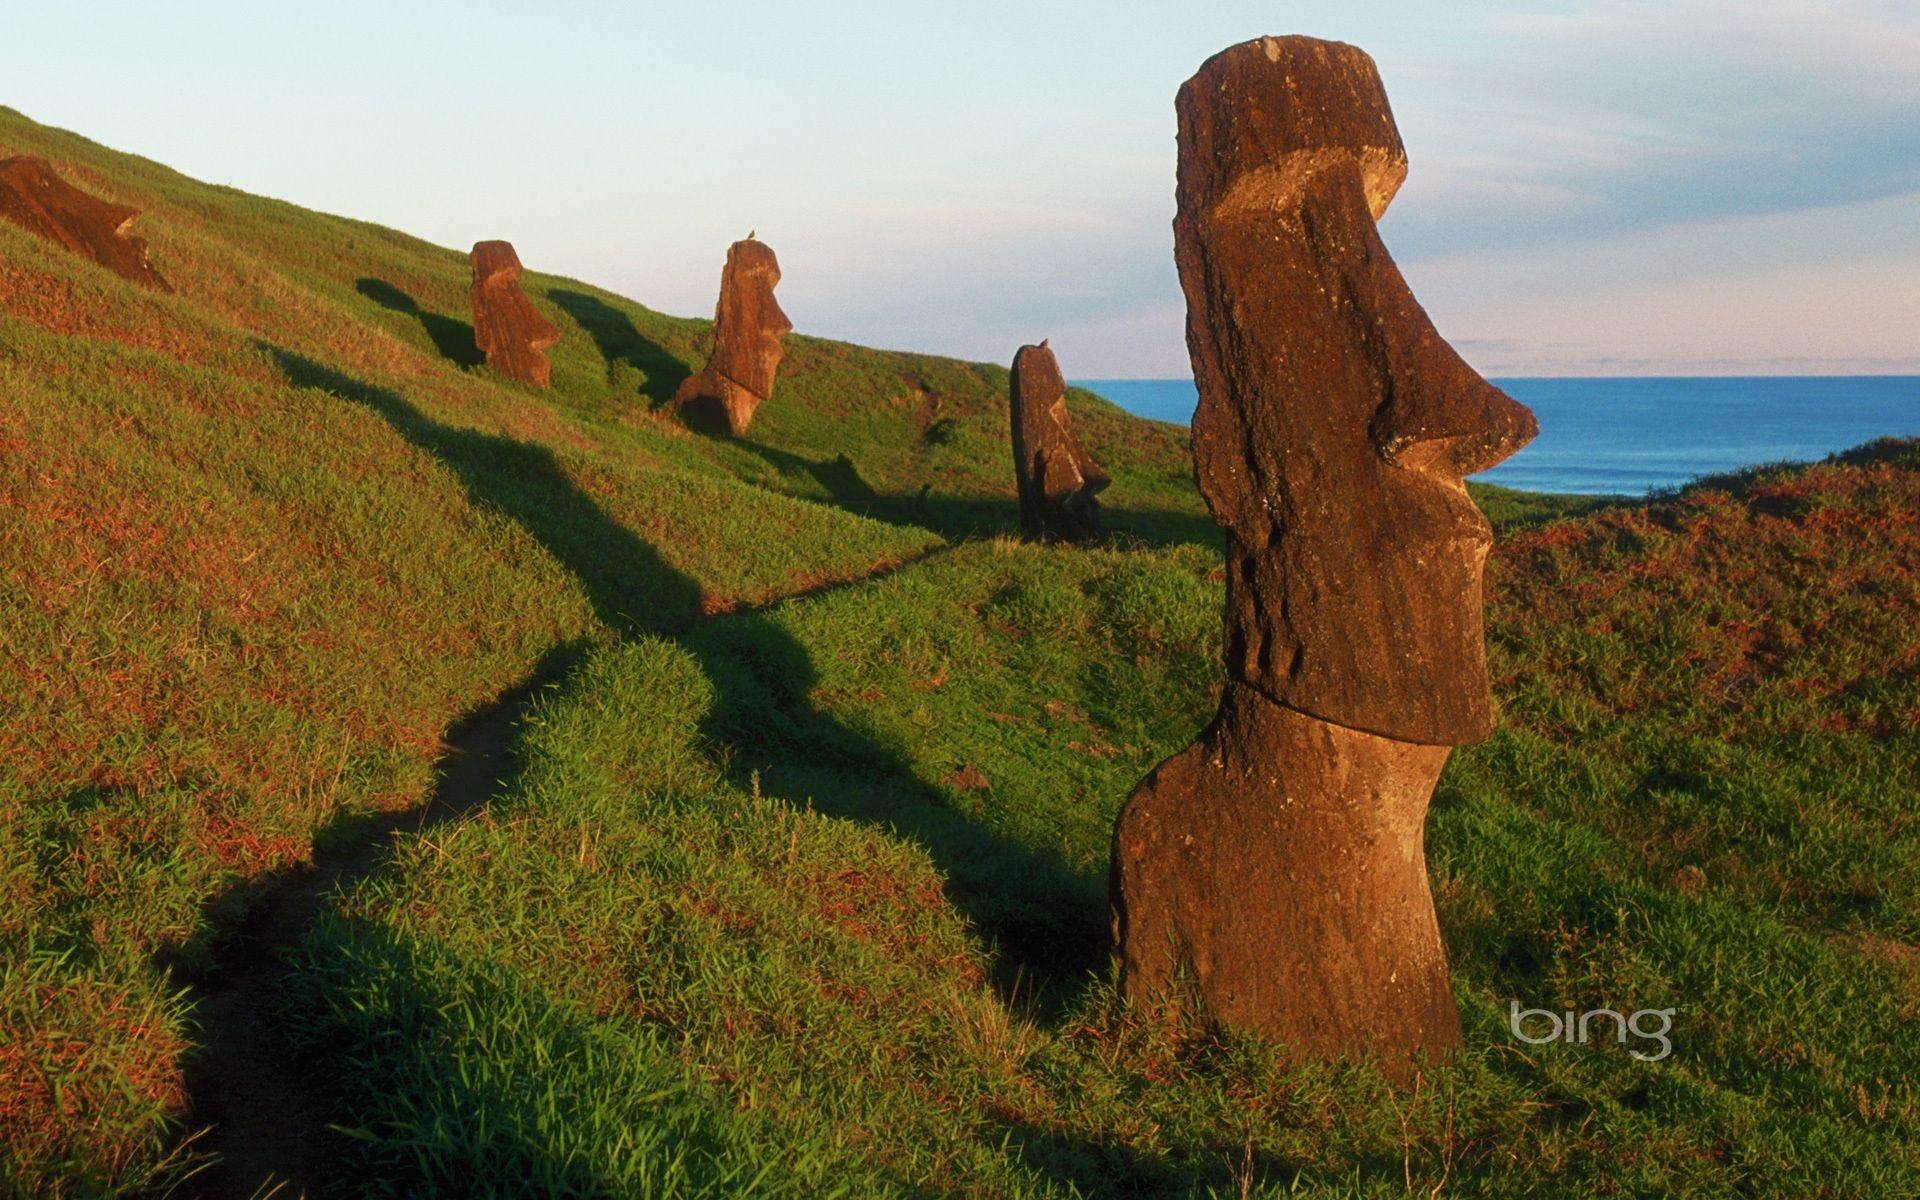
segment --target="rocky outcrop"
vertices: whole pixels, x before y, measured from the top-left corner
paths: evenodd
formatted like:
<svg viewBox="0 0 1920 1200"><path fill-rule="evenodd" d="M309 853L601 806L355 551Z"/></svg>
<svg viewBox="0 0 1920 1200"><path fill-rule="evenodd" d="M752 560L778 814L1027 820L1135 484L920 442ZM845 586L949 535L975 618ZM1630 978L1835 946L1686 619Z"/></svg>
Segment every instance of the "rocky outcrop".
<svg viewBox="0 0 1920 1200"><path fill-rule="evenodd" d="M524 269L513 246L505 240L477 242L471 252L472 281L471 290L475 343L491 369L509 377L541 387L549 386L551 366L545 351L559 341L561 331L540 314L526 295L519 280Z"/></svg>
<svg viewBox="0 0 1920 1200"><path fill-rule="evenodd" d="M1532 414L1481 378L1443 341L1404 282L1374 227L1407 172L1404 153L1373 60L1354 46L1290 36L1243 43L1212 58L1179 92L1176 259L1188 308L1188 343L1200 399L1192 430L1197 482L1227 537L1226 689L1218 716L1193 747L1160 765L1129 801L1116 827L1112 882L1115 934L1126 995L1145 1004L1197 1004L1211 1020L1282 1040L1303 1055L1371 1054L1403 1078L1418 1055L1452 1048L1461 1039L1424 863L1423 817L1450 746L1483 738L1493 727L1481 615L1481 573L1492 535L1462 479L1511 455L1537 432Z"/></svg>
<svg viewBox="0 0 1920 1200"><path fill-rule="evenodd" d="M98 199L69 185L46 160L25 154L0 161L0 216L68 249L136 283L166 293L174 289L149 262L147 242L129 232L139 214L137 210Z"/></svg>
<svg viewBox="0 0 1920 1200"><path fill-rule="evenodd" d="M773 294L782 276L773 250L751 236L730 246L722 276L713 329L714 349L704 369L686 379L676 391L674 403L688 423L738 437L747 430L759 405L771 398L783 352L782 341L793 327Z"/></svg>

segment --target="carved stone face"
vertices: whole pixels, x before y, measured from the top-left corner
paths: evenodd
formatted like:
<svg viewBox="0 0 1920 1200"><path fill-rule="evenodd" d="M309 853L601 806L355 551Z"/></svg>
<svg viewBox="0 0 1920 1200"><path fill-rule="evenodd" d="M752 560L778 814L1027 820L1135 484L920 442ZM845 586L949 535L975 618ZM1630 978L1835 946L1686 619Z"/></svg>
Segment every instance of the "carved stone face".
<svg viewBox="0 0 1920 1200"><path fill-rule="evenodd" d="M136 209L103 201L68 184L45 159L21 154L0 161L0 216L89 259L132 281L160 292L172 292L172 287L148 261L147 243L130 232L138 214Z"/></svg>
<svg viewBox="0 0 1920 1200"><path fill-rule="evenodd" d="M763 242L750 239L734 243L729 249L716 316L715 351L709 367L762 400L770 399L783 353L782 339L794 328L773 294L781 276L775 253Z"/></svg>
<svg viewBox="0 0 1920 1200"><path fill-rule="evenodd" d="M514 247L507 241L494 240L476 243L470 257L472 272L471 296L476 344L494 370L539 386L548 386L551 367L544 352L559 340L559 330L541 315L525 294L520 281L523 269Z"/></svg>
<svg viewBox="0 0 1920 1200"><path fill-rule="evenodd" d="M1088 453L1072 430L1066 399L1066 384L1055 356L1045 342L1020 347L1013 362L1010 385L1011 437L1023 535L1030 539L1092 540L1100 535L1098 493L1109 485L1110 477Z"/></svg>
<svg viewBox="0 0 1920 1200"><path fill-rule="evenodd" d="M1481 574L1492 533L1461 482L1525 446L1538 429L1531 412L1482 379L1441 338L1399 274L1374 225L1405 176L1405 158L1374 63L1356 47L1304 38L1269 38L1232 48L1210 60L1180 92L1176 257L1188 303L1188 341L1201 400L1193 424L1197 477L1214 516L1229 532L1227 658L1230 675L1290 707L1334 723L1408 742L1451 745L1483 738L1492 728L1481 613Z"/></svg>

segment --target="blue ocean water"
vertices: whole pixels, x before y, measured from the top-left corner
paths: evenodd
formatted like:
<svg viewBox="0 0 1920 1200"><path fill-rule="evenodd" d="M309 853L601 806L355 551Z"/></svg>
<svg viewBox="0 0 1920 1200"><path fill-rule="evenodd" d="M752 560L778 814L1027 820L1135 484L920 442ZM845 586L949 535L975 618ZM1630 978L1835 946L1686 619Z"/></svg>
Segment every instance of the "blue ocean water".
<svg viewBox="0 0 1920 1200"><path fill-rule="evenodd" d="M1541 423L1541 435L1519 454L1475 480L1540 492L1635 495L1682 484L1696 477L1769 462L1815 460L1881 436L1920 436L1920 376L1806 377L1523 378L1494 380L1508 393L1533 408ZM1197 398L1191 380L1091 380L1078 383L1140 416L1186 424Z"/></svg>

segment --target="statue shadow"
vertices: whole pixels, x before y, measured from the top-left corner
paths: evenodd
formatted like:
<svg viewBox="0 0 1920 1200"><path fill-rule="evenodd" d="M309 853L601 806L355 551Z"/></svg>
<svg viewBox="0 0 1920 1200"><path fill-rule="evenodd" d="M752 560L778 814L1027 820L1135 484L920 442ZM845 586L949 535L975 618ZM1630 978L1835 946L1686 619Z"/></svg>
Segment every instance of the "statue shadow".
<svg viewBox="0 0 1920 1200"><path fill-rule="evenodd" d="M439 459L460 481L472 502L504 513L536 539L578 580L603 625L623 634L675 632L690 627L701 613L702 590L696 582L669 566L655 549L609 515L574 483L550 449L502 435L434 422L396 392L365 383L284 348L263 343L291 384L325 391L373 410L411 443Z"/></svg>
<svg viewBox="0 0 1920 1200"><path fill-rule="evenodd" d="M1003 995L1043 1021L1062 1018L1107 967L1105 880L991 828L916 775L903 755L813 705L819 674L808 649L766 609L701 620L701 588L583 494L549 449L500 435L446 425L427 416L405 397L279 346L261 343L288 381L366 407L453 473L474 505L490 507L515 521L577 579L603 623L622 634L670 635L692 654L715 688L715 704L701 731L728 781L821 813L884 828L923 847L946 878L946 897L996 952L994 981ZM192 1054L195 1113L220 1123L210 1141L231 1163L206 1177L209 1190L233 1182L242 1194L277 1177L303 1184L325 1178L341 1149L341 1117L352 1115L343 1080L320 1077L280 1029L312 1016L285 964L338 890L380 869L395 833L467 817L507 791L523 771L518 724L536 690L566 675L581 651L572 644L553 649L527 681L450 730L440 785L428 803L401 813L356 813L335 818L314 835L314 863L247 880L209 902L206 943L181 951L183 973L193 980L202 1024ZM450 1111L487 1121L490 1098L454 1096ZM255 1092L281 1106L249 1119Z"/></svg>
<svg viewBox="0 0 1920 1200"><path fill-rule="evenodd" d="M1063 1014L1108 965L1106 877L1077 871L1056 852L1035 848L994 830L956 807L907 763L902 755L814 707L811 696L820 679L809 651L766 610L715 618L681 639L714 687L716 700L702 731L734 785L830 816L876 826L923 847L945 878L947 898L996 952L995 982L1002 994L1044 1018Z"/></svg>
<svg viewBox="0 0 1920 1200"><path fill-rule="evenodd" d="M838 508L892 524L928 529L951 540L1021 534L1019 502L1015 496L940 495L928 484L913 492L883 492L867 481L856 462L845 452L831 459L816 460L761 442L735 438L734 444L759 458L784 477L811 480L825 497L807 496ZM1156 546L1190 544L1224 551L1224 531L1204 511L1190 512L1168 509L1102 507L1103 536L1085 545L1115 547L1137 544Z"/></svg>
<svg viewBox="0 0 1920 1200"><path fill-rule="evenodd" d="M465 1014L512 1013L527 1035L516 1047L535 1046L567 1061L605 1063L608 1057L588 1018L528 986L509 970L441 942L352 915L330 915L303 953L344 994L367 997L352 1016L351 1032L332 1029L342 1018L328 1013L323 1055L336 1066L327 1087L340 1095L343 1112L380 1097L383 1087L404 1090L408 1114L431 1114L438 1137L408 1152L361 1135L352 1140L336 1132L327 1172L304 1195L448 1195L450 1174L493 1182L494 1194L613 1197L622 1191L574 1149L553 1145L551 1095L538 1087L500 1087L501 1060L525 1070L509 1050L492 1049L487 1073L467 1070L466 1057L476 1054ZM672 1129L676 1149L696 1182L716 1186L698 1168L725 1160L709 1105L676 1094L665 1064L640 1060L633 1073L648 1084L663 1083L659 1116ZM347 1064L334 1057L348 1046L357 1056ZM303 1007L324 1013L324 999L312 998ZM294 1190L257 1195L301 1195Z"/></svg>
<svg viewBox="0 0 1920 1200"><path fill-rule="evenodd" d="M464 370L484 364L484 356L477 346L474 328L470 322L423 310L409 294L392 284L376 278L362 277L355 282L356 291L386 309L413 317L418 320L439 354Z"/></svg>
<svg viewBox="0 0 1920 1200"><path fill-rule="evenodd" d="M1190 512L1173 509L1154 509L1103 507L1102 514L1105 540L1112 545L1131 539L1153 546L1196 545L1224 554L1226 542L1224 529L1204 511Z"/></svg>
<svg viewBox="0 0 1920 1200"><path fill-rule="evenodd" d="M567 678L584 650L573 641L552 647L523 680L453 724L445 735L435 790L423 802L405 809L340 813L314 832L310 859L236 881L202 905L201 935L156 957L159 965L185 983L194 1008L194 1038L181 1059L191 1122L206 1132L194 1142L194 1153L207 1159L184 1183L183 1195L214 1197L268 1195L289 1184L294 1194L322 1194L337 1165L352 1149L338 1119L351 1103L340 1076L311 1069L305 1053L294 1045L287 1024L308 1010L293 961L309 931L332 910L333 898L384 867L396 837L466 819L512 788L526 766L519 744L520 721L537 695Z"/></svg>
<svg viewBox="0 0 1920 1200"><path fill-rule="evenodd" d="M667 565L657 550L609 516L572 481L547 447L433 421L395 391L366 383L289 350L266 345L290 383L323 390L376 411L406 439L443 462L462 483L472 502L503 512L533 536L578 580L603 624L622 634L677 635L715 686L717 699L707 733L724 751L731 780L742 788L754 785L829 814L887 826L925 846L948 878L950 898L1000 950L1007 985L1079 984L1106 964L1106 881L1076 871L1057 856L996 833L953 806L898 755L814 708L809 697L819 677L806 648L762 610L702 621L703 592L697 582Z"/></svg>
<svg viewBox="0 0 1920 1200"><path fill-rule="evenodd" d="M1291 1194L1307 1182L1311 1161L1296 1161L1254 1148L1249 1142L1237 1145L1216 1141L1152 1154L1112 1139L1070 1136L1019 1119L994 1127L1006 1149L1025 1166L1079 1196L1232 1196ZM1380 1188L1379 1194L1398 1193L1405 1183L1408 1166L1403 1157L1372 1150L1358 1154L1349 1162L1355 1178ZM1475 1178L1480 1173L1470 1171L1454 1178Z"/></svg>
<svg viewBox="0 0 1920 1200"><path fill-rule="evenodd" d="M763 460L782 475L811 478L824 492L834 506L869 516L879 516L892 506L892 499L883 496L862 477L856 464L844 453L831 460L818 461L759 442L737 439L735 444Z"/></svg>
<svg viewBox="0 0 1920 1200"><path fill-rule="evenodd" d="M552 288L547 291L547 297L578 324L590 337L611 370L617 364L627 364L645 376L639 390L657 408L670 403L680 385L691 374L688 366L658 343L640 333L628 315L597 297L568 289Z"/></svg>
<svg viewBox="0 0 1920 1200"><path fill-rule="evenodd" d="M707 438L728 441L734 440L725 408L717 397L702 395L692 395L679 409L676 415L683 425L692 432Z"/></svg>
<svg viewBox="0 0 1920 1200"><path fill-rule="evenodd" d="M809 490L778 490L891 524L926 529L952 540L1019 532L1018 503L1011 497L938 495L929 483L912 492L883 492L867 481L850 455L843 453L830 459L814 459L762 442L739 438L731 443L763 461L780 475L790 479L811 481L823 495L809 494Z"/></svg>

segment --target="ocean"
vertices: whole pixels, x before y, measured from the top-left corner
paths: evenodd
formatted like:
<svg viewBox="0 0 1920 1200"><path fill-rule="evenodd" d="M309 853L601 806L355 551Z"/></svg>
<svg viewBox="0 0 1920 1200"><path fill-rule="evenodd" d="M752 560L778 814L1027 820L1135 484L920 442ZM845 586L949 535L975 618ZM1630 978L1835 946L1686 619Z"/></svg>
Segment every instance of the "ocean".
<svg viewBox="0 0 1920 1200"><path fill-rule="evenodd" d="M1686 483L1696 477L1769 462L1815 460L1881 436L1920 436L1920 376L1809 377L1521 378L1493 381L1537 413L1542 433L1528 448L1475 480L1539 492L1636 496ZM1076 382L1140 416L1188 424L1197 398L1191 380L1093 380Z"/></svg>

